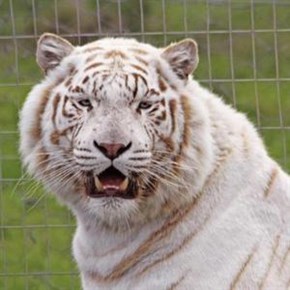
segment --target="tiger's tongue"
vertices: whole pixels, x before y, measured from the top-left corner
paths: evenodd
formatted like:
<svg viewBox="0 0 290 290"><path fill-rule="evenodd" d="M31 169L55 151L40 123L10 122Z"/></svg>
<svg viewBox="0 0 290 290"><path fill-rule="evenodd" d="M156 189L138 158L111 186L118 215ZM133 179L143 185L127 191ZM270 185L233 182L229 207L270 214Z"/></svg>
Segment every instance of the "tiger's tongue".
<svg viewBox="0 0 290 290"><path fill-rule="evenodd" d="M102 185L104 189L111 189L109 188L119 189L124 180L124 178L116 176L104 176L100 178L99 178Z"/></svg>
<svg viewBox="0 0 290 290"><path fill-rule="evenodd" d="M127 177L113 167L111 167L102 173L97 177L95 177L95 182L96 188L100 191L119 191L121 192L126 191L129 182Z"/></svg>

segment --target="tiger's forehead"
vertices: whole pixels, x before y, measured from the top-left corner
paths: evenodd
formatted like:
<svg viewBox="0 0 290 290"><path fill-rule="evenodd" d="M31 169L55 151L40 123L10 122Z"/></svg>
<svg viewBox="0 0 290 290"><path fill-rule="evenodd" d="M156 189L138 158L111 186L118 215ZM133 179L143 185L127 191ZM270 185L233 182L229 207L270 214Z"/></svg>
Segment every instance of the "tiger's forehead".
<svg viewBox="0 0 290 290"><path fill-rule="evenodd" d="M111 101L114 103L119 100L121 101L125 101L130 103L136 100L137 101L146 96L148 96L151 90L157 91L152 89L147 80L139 74L133 73L128 74L123 72L117 72L113 74L96 71L94 77L78 73L72 77L68 78L68 80L63 84L66 88L67 93L66 94L76 99L84 97L93 97L99 100L107 101Z"/></svg>
<svg viewBox="0 0 290 290"><path fill-rule="evenodd" d="M98 67L103 66L103 72L106 68L107 72L123 71L128 73L136 71L144 75L148 75L148 70L154 58L158 57L158 49L146 44L142 44L132 39L105 39L90 43L81 47L77 47L74 54L79 59L79 63L85 73L89 73Z"/></svg>
<svg viewBox="0 0 290 290"><path fill-rule="evenodd" d="M154 89L157 78L152 65L152 51L154 48L149 45L140 44L134 40L113 39L113 45L111 40L106 39L94 42L84 46L76 48L73 58L77 64L77 68L72 73L70 79L67 83L72 93L77 87L77 93L84 91L94 95L107 94L109 90L111 95L122 95L126 94L130 99L146 95L147 90ZM154 53L157 53L157 48Z"/></svg>

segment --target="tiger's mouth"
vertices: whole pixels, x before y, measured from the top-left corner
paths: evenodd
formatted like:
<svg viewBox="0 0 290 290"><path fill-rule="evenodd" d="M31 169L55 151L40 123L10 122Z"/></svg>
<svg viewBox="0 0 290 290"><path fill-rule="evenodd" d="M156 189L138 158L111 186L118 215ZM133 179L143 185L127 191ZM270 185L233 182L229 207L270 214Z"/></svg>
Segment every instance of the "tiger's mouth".
<svg viewBox="0 0 290 290"><path fill-rule="evenodd" d="M118 170L112 166L107 169L98 175L94 175L92 170L86 174L85 179L85 188L87 196L93 198L116 197L126 199L131 199L135 198L137 193L136 188L134 181L130 179L124 175Z"/></svg>

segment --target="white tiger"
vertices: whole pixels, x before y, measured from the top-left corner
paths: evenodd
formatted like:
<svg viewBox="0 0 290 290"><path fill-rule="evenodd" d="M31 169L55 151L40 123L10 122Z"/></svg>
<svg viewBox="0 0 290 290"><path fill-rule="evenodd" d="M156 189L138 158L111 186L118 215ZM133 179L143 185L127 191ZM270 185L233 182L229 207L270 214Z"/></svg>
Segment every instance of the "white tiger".
<svg viewBox="0 0 290 290"><path fill-rule="evenodd" d="M45 79L33 88L26 101L20 115L21 153L27 169L73 211L77 220L77 228L73 243L73 253L81 273L83 290L106 289L166 289L225 290L242 289L285 290L290 288L290 179L267 154L259 136L245 116L237 112L190 77L198 63L197 45L193 40L187 39L161 49L129 39L111 38L99 40L82 46L74 47L67 41L53 34L44 34L38 42L37 61L46 74Z"/></svg>

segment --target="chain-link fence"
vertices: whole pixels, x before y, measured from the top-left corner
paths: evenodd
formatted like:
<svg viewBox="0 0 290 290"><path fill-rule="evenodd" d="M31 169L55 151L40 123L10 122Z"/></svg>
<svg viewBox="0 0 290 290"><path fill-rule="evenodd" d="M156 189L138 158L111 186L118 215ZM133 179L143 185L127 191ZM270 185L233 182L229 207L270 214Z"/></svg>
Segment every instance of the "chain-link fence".
<svg viewBox="0 0 290 290"><path fill-rule="evenodd" d="M59 206L53 198L43 192L40 186L31 180L22 172L17 151L18 143L17 122L19 109L30 88L41 79L41 73L35 62L35 53L36 41L42 32L51 32L59 34L75 44L82 44L108 35L113 36L131 37L159 46L187 37L195 38L199 45L200 63L195 75L203 84L224 97L226 101L246 113L259 129L271 154L286 170L290 171L289 149L290 127L290 1L226 0L84 0L0 0L0 248L0 289L38 289L79 289L79 277L71 255L71 240L74 229L74 220L65 208Z"/></svg>

